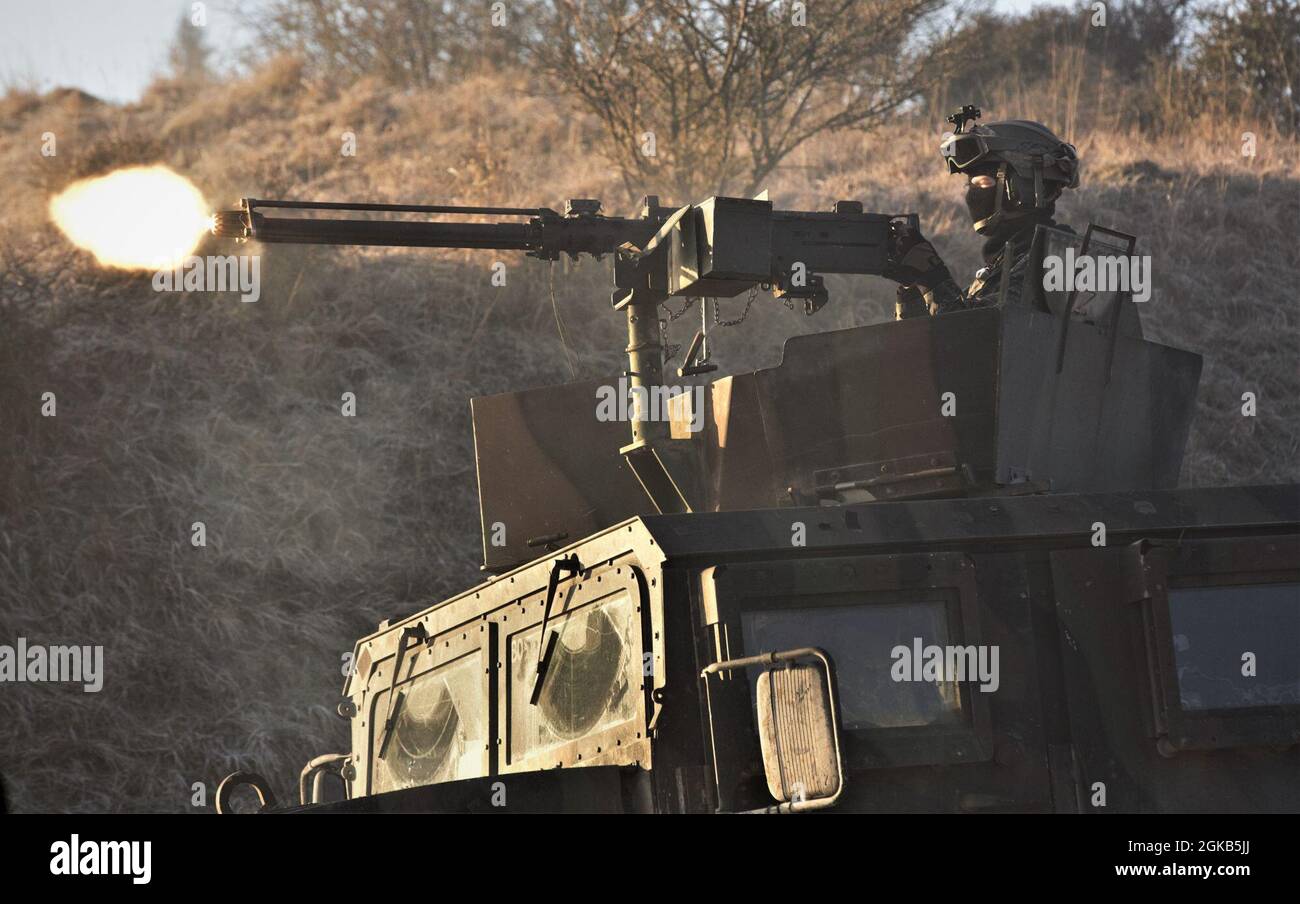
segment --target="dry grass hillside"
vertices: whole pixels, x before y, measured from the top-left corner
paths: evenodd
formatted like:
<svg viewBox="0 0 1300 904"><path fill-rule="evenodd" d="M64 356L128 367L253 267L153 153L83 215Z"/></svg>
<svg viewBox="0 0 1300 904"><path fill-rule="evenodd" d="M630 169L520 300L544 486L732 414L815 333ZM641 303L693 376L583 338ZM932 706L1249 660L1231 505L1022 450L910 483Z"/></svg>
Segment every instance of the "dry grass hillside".
<svg viewBox="0 0 1300 904"><path fill-rule="evenodd" d="M549 264L512 258L507 287L489 285L494 255L286 247L263 249L263 300L243 305L234 295L158 295L146 275L103 270L63 241L46 220L47 197L72 179L129 163L162 161L191 178L216 207L242 196L558 206L565 197L602 197L612 213L632 208L617 174L590 154L594 125L547 96L524 96L491 76L433 91L404 93L363 81L337 91L306 84L293 60L281 60L236 83L193 92L161 82L136 106L108 106L75 92L7 95L0 104L0 414L0 642L104 644L107 680L97 695L63 684L0 688L0 766L15 810L190 810L191 785L255 766L285 795L308 756L345 747L345 725L334 715L341 654L381 619L415 610L478 580L479 543L468 397L570 379L547 292ZM1206 354L1206 371L1183 480L1196 486L1300 479L1300 376L1296 364L1300 150L1262 136L1256 158L1241 157L1239 127L1209 124L1169 138L1091 132L1072 135L1086 164L1083 187L1061 206L1062 219L1080 226L1089 220L1141 234L1157 287L1142 315L1155 338ZM769 186L781 205L821 208L836 198L857 198L880 210L914 210L960 280L975 269L979 242L966 224L960 189L938 163L934 124L904 122L892 133L830 135L801 149ZM783 335L881 321L892 312L893 286L881 280L835 281L831 305L812 319L769 301L715 341L724 372L776 363ZM624 339L609 308L605 264L585 263L552 273L579 377L616 372ZM990 110L1055 123L1052 109ZM342 392L357 393L359 417L339 416ZM1242 392L1258 393L1259 417L1240 416ZM39 416L41 393L57 393L58 417ZM205 521L209 546L191 547L190 524ZM339 156L341 132L357 133L357 156ZM40 156L45 131L58 138L58 156Z"/></svg>

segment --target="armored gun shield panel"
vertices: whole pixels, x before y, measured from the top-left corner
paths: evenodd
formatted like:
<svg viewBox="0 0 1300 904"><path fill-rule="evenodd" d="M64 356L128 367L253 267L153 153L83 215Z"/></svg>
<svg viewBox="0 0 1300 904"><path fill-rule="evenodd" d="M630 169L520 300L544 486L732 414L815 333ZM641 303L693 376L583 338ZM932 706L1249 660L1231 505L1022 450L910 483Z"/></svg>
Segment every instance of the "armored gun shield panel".
<svg viewBox="0 0 1300 904"><path fill-rule="evenodd" d="M1103 327L1014 306L1002 309L1003 327L999 366L1000 384L996 483L1003 485L1034 482L1057 492L1097 492L1177 486L1203 362L1200 356L1122 333L1114 327Z"/></svg>
<svg viewBox="0 0 1300 904"><path fill-rule="evenodd" d="M781 365L717 380L705 392L701 431L671 433L675 460L699 471L679 483L697 488L689 502L693 511L728 511L796 505L1032 492L1093 492L1176 486L1194 407L1201 357L1154 343L1105 323L1059 317L1018 304L801 336L787 341ZM618 451L626 439L626 422L596 417L597 390L608 385L593 381L477 399L473 403L486 566L493 570L514 566L561 542L635 515L656 511Z"/></svg>
<svg viewBox="0 0 1300 904"><path fill-rule="evenodd" d="M598 389L617 383L613 380L588 381L472 399L472 405L485 567L498 572L513 567L555 548L633 516L656 511L618 450L627 441L627 420L597 418ZM554 538L552 543L528 544L541 538Z"/></svg>
<svg viewBox="0 0 1300 904"><path fill-rule="evenodd" d="M860 494L849 501L961 494L969 483L961 470L984 474L992 470L996 404L996 355L999 331L997 311L962 317L904 321L808 335L788 340L779 366L718 381L713 394L714 412L706 437L711 482L710 508L722 511L790 504L809 504L851 490ZM956 393L957 405L945 409L945 393Z"/></svg>
<svg viewBox="0 0 1300 904"><path fill-rule="evenodd" d="M705 432L699 440L706 463L709 509L724 511L818 502L849 502L1013 492L1084 492L1173 487L1177 482L1200 374L1201 357L1081 320L1064 329L1062 319L1018 305L808 335L788 340L780 366L722 379L713 384Z"/></svg>
<svg viewBox="0 0 1300 904"><path fill-rule="evenodd" d="M1035 231L1027 272L1044 275L1043 281L1029 280L1020 301L1024 306L1048 312L1054 316L1091 324L1141 339L1142 331L1138 307L1131 300L1131 294L1117 288L1126 281L1119 279L1121 269L1132 280L1130 270L1137 237L1090 225L1085 234L1039 225ZM1076 261L1086 258L1096 268L1093 288L1067 290L1065 278L1051 278L1057 274L1074 273ZM1058 270L1050 277L1044 269L1045 261Z"/></svg>

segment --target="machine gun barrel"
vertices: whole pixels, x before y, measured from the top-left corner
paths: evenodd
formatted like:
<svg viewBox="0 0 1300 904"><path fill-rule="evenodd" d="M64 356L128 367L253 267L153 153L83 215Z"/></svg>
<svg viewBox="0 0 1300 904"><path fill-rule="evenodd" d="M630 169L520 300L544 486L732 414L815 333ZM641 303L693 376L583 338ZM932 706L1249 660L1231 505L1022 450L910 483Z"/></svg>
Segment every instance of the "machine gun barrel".
<svg viewBox="0 0 1300 904"><path fill-rule="evenodd" d="M525 224L503 223L452 223L263 217L258 215L247 237L266 243L335 244L372 246L465 248L529 250L534 246Z"/></svg>
<svg viewBox="0 0 1300 904"><path fill-rule="evenodd" d="M243 199L239 210L221 211L213 215L212 233L220 237L254 240L265 243L327 244L517 250L545 259L555 260L560 253L601 255L614 252L622 243L642 241L654 231L654 224L644 219L611 218L598 215L596 202L563 216L548 208L531 208L264 200ZM439 214L459 216L495 215L528 218L525 222L422 221L395 219L364 219L323 216L278 216L263 214L264 209L276 210Z"/></svg>

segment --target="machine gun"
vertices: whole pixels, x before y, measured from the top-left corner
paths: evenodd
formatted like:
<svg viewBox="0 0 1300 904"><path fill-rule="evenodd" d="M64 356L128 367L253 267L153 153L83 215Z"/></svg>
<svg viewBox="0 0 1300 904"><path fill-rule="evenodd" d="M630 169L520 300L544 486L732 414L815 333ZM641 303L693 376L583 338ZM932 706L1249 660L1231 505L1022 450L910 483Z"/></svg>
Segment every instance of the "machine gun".
<svg viewBox="0 0 1300 904"><path fill-rule="evenodd" d="M216 236L269 243L324 244L518 250L545 261L561 256L616 254L614 307L656 302L669 297L731 297L756 285L772 286L777 297L804 299L806 313L814 313L828 300L821 273L881 274L887 269L892 248L891 222L906 219L915 226L917 217L864 212L861 202L837 201L830 212L777 211L769 200L714 197L701 203L676 208L660 206L657 196L646 196L638 218L608 217L600 213L600 200L568 199L562 215L549 208L314 202L242 199L239 210L214 213L211 232ZM526 222L413 221L267 215L263 210L354 212L518 217Z"/></svg>
<svg viewBox="0 0 1300 904"><path fill-rule="evenodd" d="M515 250L551 262L564 255L614 256L613 309L625 312L628 324L628 380L632 393L647 393L663 383L664 352L657 305L671 297L700 298L733 297L745 291L769 287L777 298L803 301L805 314L813 314L828 301L824 273L884 275L893 263L894 233L904 221L917 228L917 216L864 212L861 202L837 201L830 212L776 210L770 200L718 197L679 207L662 206L656 196L644 198L639 217L606 217L599 200L568 199L561 214L549 208L314 202L242 199L240 209L213 214L212 232L215 236L268 243L327 244ZM682 488L674 481L654 447L668 445L668 425L641 410L632 416L632 443L620 450L659 511L689 511ZM323 217L320 212L445 215L455 219L441 221ZM713 369L697 360L704 332L697 333L678 375L689 376ZM520 218L522 222L474 222L465 218L483 216Z"/></svg>

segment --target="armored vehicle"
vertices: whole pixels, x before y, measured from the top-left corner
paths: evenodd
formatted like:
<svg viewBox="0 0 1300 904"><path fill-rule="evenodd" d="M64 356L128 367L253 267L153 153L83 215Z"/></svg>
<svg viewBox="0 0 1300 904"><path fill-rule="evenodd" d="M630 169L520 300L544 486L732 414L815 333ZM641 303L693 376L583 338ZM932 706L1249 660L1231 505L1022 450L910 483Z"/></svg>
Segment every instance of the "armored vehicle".
<svg viewBox="0 0 1300 904"><path fill-rule="evenodd" d="M693 341L675 388L666 385L657 305L666 297L727 298L765 285L814 311L827 301L821 273L886 273L892 217L839 201L829 213L775 210L766 200L716 198L674 209L647 198L639 218L603 218L595 201L570 201L565 210L246 202L216 218L216 234L249 240L511 248L549 259L565 252L614 254L615 305L630 323L626 374L471 400L487 581L358 639L339 711L350 722L350 750L314 759L303 772L294 811L935 812L1297 811L1300 797L1300 487L1177 488L1201 367L1201 356L1148 341L1126 295L1029 290L1012 303L790 338L779 366L705 381L704 336ZM1132 238L1098 228L1081 235L1040 227L1032 253L1132 251ZM527 217L522 224L320 218L331 210ZM274 798L260 776L238 772L221 785L217 808L229 809L233 789L251 783L270 809ZM277 207L299 207L309 216L268 216Z"/></svg>

